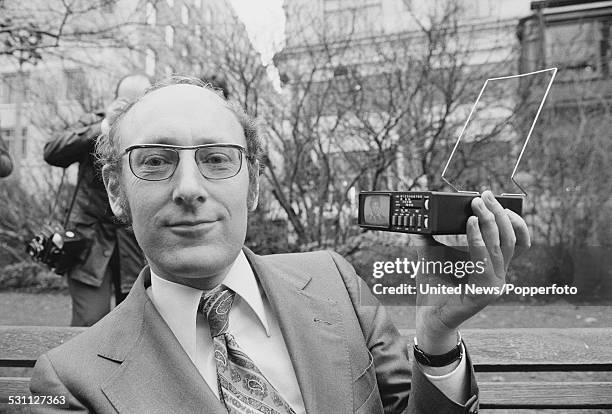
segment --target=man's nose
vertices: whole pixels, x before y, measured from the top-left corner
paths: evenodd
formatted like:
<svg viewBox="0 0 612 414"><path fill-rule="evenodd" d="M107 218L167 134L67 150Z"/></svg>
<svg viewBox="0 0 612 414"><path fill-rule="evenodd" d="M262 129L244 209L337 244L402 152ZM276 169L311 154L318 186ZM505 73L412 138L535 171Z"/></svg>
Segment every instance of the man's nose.
<svg viewBox="0 0 612 414"><path fill-rule="evenodd" d="M209 195L205 186L207 181L200 172L194 158L193 154L185 153L180 159L178 163L177 168L172 178L174 182L174 187L172 197L175 203L181 205L192 205L205 202Z"/></svg>

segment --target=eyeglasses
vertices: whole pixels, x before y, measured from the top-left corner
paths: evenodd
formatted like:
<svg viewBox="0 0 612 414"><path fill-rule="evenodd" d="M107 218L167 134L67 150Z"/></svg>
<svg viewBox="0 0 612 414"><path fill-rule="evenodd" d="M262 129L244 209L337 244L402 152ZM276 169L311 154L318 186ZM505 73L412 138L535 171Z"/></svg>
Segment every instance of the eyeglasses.
<svg viewBox="0 0 612 414"><path fill-rule="evenodd" d="M170 178L176 170L180 159L179 151L186 150L195 150L194 154L195 160L200 172L205 178L213 180L227 179L236 176L241 170L243 153L246 154L246 148L236 144L208 144L193 146L180 146L161 144L144 144L131 146L126 148L123 155L128 154L130 168L133 174L138 178L149 181L160 181Z"/></svg>

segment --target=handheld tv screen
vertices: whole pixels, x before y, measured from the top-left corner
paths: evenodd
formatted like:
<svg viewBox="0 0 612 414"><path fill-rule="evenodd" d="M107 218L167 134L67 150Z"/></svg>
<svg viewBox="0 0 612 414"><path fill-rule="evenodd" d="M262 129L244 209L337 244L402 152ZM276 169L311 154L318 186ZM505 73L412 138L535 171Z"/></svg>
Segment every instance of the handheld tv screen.
<svg viewBox="0 0 612 414"><path fill-rule="evenodd" d="M363 214L364 221L366 225L380 226L389 226L390 195L369 195L364 199Z"/></svg>

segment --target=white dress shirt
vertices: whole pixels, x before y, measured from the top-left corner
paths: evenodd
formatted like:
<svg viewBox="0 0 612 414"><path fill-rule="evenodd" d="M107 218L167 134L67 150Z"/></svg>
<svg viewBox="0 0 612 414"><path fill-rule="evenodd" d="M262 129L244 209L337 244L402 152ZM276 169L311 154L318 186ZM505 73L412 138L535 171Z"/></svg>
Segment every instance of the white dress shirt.
<svg viewBox="0 0 612 414"><path fill-rule="evenodd" d="M242 250L222 283L237 293L229 317L228 332L232 333L241 349L251 358L267 379L287 401L296 413L305 413L304 404L292 363L276 317L264 293L261 289ZM147 293L158 311L177 339L180 344L210 388L218 398L217 373L213 350L213 343L206 318L198 314L197 310L203 291L165 280L151 271L151 286L147 289ZM450 398L458 402L465 383L466 364L464 357L458 367L449 374L442 376L425 375L443 392Z"/></svg>

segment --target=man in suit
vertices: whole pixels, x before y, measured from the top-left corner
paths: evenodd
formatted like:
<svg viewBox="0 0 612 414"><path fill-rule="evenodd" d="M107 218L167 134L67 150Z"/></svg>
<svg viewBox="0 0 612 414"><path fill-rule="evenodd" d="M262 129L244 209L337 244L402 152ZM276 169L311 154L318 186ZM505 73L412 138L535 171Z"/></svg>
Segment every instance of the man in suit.
<svg viewBox="0 0 612 414"><path fill-rule="evenodd" d="M407 347L379 304L363 305L373 297L348 263L338 255L327 252L258 256L243 247L248 213L257 205L259 160L263 151L253 123L241 110L193 78L171 78L122 111L96 150L103 164L103 177L114 214L131 226L149 264L144 268L125 302L80 336L40 357L34 370L31 385L33 395L65 395L66 405L34 406L34 412L87 411L103 413L125 412L236 413L418 413L477 412L477 389L468 356L456 328L494 298L486 296L420 297L417 312L417 346ZM482 278L484 284L502 283L516 244L522 246L530 242L523 219L506 211L487 193L472 204L477 216L468 221L468 236L472 257L485 258L489 264ZM413 351L420 361L409 364Z"/></svg>

